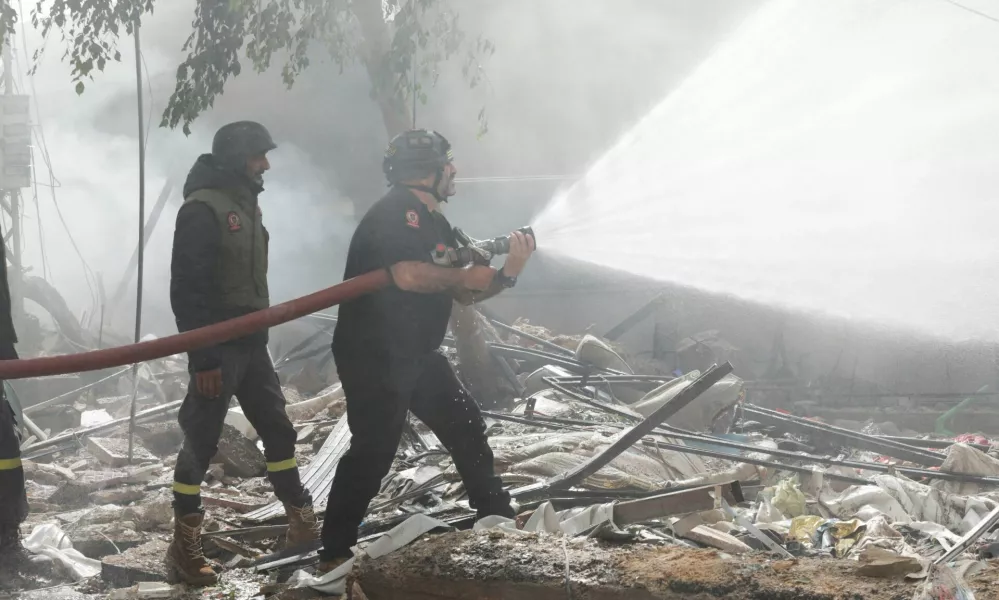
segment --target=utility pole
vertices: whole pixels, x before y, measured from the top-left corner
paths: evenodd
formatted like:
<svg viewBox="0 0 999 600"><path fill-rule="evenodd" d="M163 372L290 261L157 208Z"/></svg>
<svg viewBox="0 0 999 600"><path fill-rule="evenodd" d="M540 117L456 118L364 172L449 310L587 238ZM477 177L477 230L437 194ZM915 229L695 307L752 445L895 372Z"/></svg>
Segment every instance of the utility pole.
<svg viewBox="0 0 999 600"><path fill-rule="evenodd" d="M29 97L15 93L13 60L10 42L11 31L7 34L2 49L3 83L3 94L0 98L0 197L3 209L10 217L10 229L4 233L3 242L6 247L6 256L9 262L8 277L11 296L12 316L16 322L23 313L23 271L20 189L31 186L31 141Z"/></svg>

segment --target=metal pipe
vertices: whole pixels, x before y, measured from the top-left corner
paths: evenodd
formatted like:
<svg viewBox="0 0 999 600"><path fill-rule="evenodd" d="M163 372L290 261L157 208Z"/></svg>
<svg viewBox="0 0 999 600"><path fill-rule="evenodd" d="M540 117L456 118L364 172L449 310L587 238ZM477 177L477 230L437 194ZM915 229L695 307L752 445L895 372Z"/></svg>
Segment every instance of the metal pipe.
<svg viewBox="0 0 999 600"><path fill-rule="evenodd" d="M829 466L839 466L882 473L898 472L909 477L920 478L933 478L950 481L987 484L999 486L999 477L976 475L907 467L902 467L870 462L838 459L777 449L769 449L709 435L701 435L666 425L662 425L651 433L677 439L697 442L735 449L747 452L755 452L788 459L813 462ZM576 428L583 427L593 428L597 426L621 428L626 426L615 423L591 423L585 421L536 416L531 419L516 417L506 418L493 412L483 411L484 415L501 420L508 420L528 425L537 425L548 423ZM730 455L734 461L738 455Z"/></svg>
<svg viewBox="0 0 999 600"><path fill-rule="evenodd" d="M712 367L677 395L669 400L642 421L624 432L607 448L576 468L550 482L552 488L562 488L571 487L596 472L643 438L660 424L696 399L733 370L732 364L726 362L721 365Z"/></svg>
<svg viewBox="0 0 999 600"><path fill-rule="evenodd" d="M945 457L939 454L890 440L868 435L778 412L752 405L746 405L742 408L746 414L763 423L801 433L836 438L844 445L881 453L901 460L905 460L926 466L941 466Z"/></svg>
<svg viewBox="0 0 999 600"><path fill-rule="evenodd" d="M315 293L237 318L179 334L129 345L75 354L16 360L0 360L0 379L17 379L104 369L157 359L214 345L285 323L303 316L378 290L391 284L388 270L377 270L343 282Z"/></svg>
<svg viewBox="0 0 999 600"><path fill-rule="evenodd" d="M918 438L891 436L874 436L880 439L884 439L898 442L912 446L945 450L958 443L953 440L939 440ZM983 452L988 452L993 446L965 442L960 442Z"/></svg>

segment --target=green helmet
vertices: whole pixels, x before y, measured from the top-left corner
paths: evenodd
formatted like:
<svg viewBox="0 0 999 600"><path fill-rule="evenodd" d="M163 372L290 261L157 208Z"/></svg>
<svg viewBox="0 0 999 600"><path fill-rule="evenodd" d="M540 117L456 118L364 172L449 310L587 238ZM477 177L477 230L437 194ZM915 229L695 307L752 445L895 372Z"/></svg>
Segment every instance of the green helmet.
<svg viewBox="0 0 999 600"><path fill-rule="evenodd" d="M212 147L212 154L221 165L238 170L245 168L246 160L251 157L267 153L277 147L267 129L259 123L251 121L240 121L225 125L217 131L214 137Z"/></svg>
<svg viewBox="0 0 999 600"><path fill-rule="evenodd" d="M442 175L444 166L453 160L450 142L440 134L432 130L420 129L407 131L394 137L386 150L383 162L383 170L390 185L395 185L408 180L424 178L432 174Z"/></svg>

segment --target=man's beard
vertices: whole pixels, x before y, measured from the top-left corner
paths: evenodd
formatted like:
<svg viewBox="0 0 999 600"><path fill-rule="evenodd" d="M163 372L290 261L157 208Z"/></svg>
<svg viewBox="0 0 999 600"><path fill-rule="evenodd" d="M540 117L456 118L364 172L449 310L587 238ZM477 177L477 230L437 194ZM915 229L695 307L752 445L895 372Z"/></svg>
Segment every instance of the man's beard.
<svg viewBox="0 0 999 600"><path fill-rule="evenodd" d="M443 188L443 193L441 193L441 197L447 198L455 195L456 191L455 180L455 176L451 175L446 182L442 182L439 188Z"/></svg>

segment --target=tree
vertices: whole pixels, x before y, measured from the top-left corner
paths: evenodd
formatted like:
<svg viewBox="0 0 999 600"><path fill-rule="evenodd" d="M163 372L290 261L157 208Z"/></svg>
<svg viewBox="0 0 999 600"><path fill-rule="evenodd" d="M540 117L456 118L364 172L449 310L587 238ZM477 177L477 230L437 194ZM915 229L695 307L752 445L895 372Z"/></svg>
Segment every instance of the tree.
<svg viewBox="0 0 999 600"><path fill-rule="evenodd" d="M406 108L414 97L426 102L426 86L436 82L442 62L461 56L461 72L471 89L483 81L480 60L494 52L492 43L480 37L470 41L459 25L458 14L447 0L196 0L192 32L183 47L188 56L177 69L176 86L161 120L161 126L182 127L186 134L195 118L213 106L215 98L224 92L227 81L243 72L243 55L257 72L264 72L280 59L283 80L289 88L310 64L316 45L322 44L341 70L356 59L364 65L372 84L372 97L379 105L387 133L393 135L409 126ZM72 65L72 78L78 93L111 61L120 61L119 34L130 34L144 16L153 12L155 0L37 0L30 19L46 39L58 31L67 47L62 57ZM0 33L7 36L19 17L7 1L0 10ZM487 130L484 108L479 114L479 134ZM36 66L45 46L34 53Z"/></svg>

